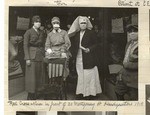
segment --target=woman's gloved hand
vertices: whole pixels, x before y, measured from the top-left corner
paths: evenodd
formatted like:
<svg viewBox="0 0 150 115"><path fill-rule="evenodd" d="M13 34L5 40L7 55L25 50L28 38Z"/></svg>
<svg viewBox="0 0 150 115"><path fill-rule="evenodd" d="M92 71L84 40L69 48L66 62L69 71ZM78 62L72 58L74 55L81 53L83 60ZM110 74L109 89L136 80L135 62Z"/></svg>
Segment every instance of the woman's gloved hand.
<svg viewBox="0 0 150 115"><path fill-rule="evenodd" d="M67 54L65 53L61 53L62 58L67 58Z"/></svg>
<svg viewBox="0 0 150 115"><path fill-rule="evenodd" d="M29 66L31 65L31 60L26 60L26 65Z"/></svg>
<svg viewBox="0 0 150 115"><path fill-rule="evenodd" d="M51 50L50 48L45 51L49 53L49 54L53 52L52 49Z"/></svg>

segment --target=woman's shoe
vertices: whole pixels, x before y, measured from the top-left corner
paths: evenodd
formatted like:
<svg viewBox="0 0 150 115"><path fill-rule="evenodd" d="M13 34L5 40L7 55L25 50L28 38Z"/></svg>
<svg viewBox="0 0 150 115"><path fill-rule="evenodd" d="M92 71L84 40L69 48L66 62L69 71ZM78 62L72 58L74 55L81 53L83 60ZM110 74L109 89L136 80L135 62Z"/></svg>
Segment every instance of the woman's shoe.
<svg viewBox="0 0 150 115"><path fill-rule="evenodd" d="M99 98L96 96L91 96L93 95L89 96L89 100L97 100Z"/></svg>
<svg viewBox="0 0 150 115"><path fill-rule="evenodd" d="M28 93L27 100L36 100L36 94L34 93Z"/></svg>
<svg viewBox="0 0 150 115"><path fill-rule="evenodd" d="M81 94L77 95L76 96L76 100L83 100L83 95Z"/></svg>
<svg viewBox="0 0 150 115"><path fill-rule="evenodd" d="M31 93L28 93L27 100L30 100L31 96Z"/></svg>
<svg viewBox="0 0 150 115"><path fill-rule="evenodd" d="M117 98L117 100L124 100L124 95L120 95L117 93L115 93Z"/></svg>

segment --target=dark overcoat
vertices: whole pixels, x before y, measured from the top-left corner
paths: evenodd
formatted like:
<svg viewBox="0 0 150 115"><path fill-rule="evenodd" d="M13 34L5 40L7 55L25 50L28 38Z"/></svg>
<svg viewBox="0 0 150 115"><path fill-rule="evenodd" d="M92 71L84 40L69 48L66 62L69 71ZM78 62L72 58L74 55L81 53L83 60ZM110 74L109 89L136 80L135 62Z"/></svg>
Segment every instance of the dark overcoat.
<svg viewBox="0 0 150 115"><path fill-rule="evenodd" d="M122 74L122 79L127 85L127 86L135 88L138 88L138 47L136 47L133 52L133 54L129 55L129 62L127 62L127 63L122 66L124 66L122 70L120 72L121 76ZM126 52L128 48L131 43L130 41L128 44L127 42L126 48Z"/></svg>
<svg viewBox="0 0 150 115"><path fill-rule="evenodd" d="M85 33L84 34L81 42L81 46L86 47L84 48L89 48L90 50L90 52L88 53L84 53L86 52L82 51L83 64L83 68L86 69L90 69L97 65L97 60L96 51L98 44L97 40L98 40L95 32L91 30L86 29ZM76 35L69 39L71 39L71 44L72 44L70 49L72 54L72 56L76 63L76 59L79 48L80 38L80 32L77 32Z"/></svg>

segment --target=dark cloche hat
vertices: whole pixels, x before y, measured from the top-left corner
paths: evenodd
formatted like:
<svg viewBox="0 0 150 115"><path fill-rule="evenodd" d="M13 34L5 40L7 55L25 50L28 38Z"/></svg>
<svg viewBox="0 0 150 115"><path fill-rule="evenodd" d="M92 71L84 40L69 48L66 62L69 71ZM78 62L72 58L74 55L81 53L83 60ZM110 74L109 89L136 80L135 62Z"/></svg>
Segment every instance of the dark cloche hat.
<svg viewBox="0 0 150 115"><path fill-rule="evenodd" d="M130 24L126 26L127 31L135 30L138 31L138 25L136 25Z"/></svg>
<svg viewBox="0 0 150 115"><path fill-rule="evenodd" d="M36 15L32 17L32 23L39 21L40 23L41 20L40 16Z"/></svg>

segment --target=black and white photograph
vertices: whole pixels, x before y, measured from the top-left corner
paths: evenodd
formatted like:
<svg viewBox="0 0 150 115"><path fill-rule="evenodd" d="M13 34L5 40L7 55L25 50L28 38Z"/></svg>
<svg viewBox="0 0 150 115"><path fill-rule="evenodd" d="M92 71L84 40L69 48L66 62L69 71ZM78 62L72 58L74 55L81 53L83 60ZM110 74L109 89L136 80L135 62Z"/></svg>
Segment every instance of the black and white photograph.
<svg viewBox="0 0 150 115"><path fill-rule="evenodd" d="M146 114L144 115L150 115L150 85L146 85L146 98L145 96L146 104Z"/></svg>
<svg viewBox="0 0 150 115"><path fill-rule="evenodd" d="M18 6L9 6L8 33L8 56L8 94L9 100L107 100L124 101L131 100L138 101L138 8L114 8L92 7L52 7ZM89 112L89 115L117 115L117 112ZM50 115L47 113L41 114L37 112L17 112L17 115ZM58 115L74 115L88 113L86 112L58 112Z"/></svg>
<svg viewBox="0 0 150 115"><path fill-rule="evenodd" d="M68 111L70 112L66 111L46 111L48 112L42 111L35 111L37 112L33 111L18 111L17 110L16 115L117 115L117 112L113 111L115 112L111 111L105 111L107 112L103 111L95 111L97 112L93 111L92 112L90 111L84 111L86 112L80 111L70 111L72 112Z"/></svg>

